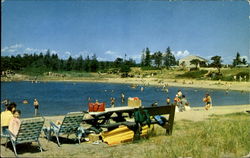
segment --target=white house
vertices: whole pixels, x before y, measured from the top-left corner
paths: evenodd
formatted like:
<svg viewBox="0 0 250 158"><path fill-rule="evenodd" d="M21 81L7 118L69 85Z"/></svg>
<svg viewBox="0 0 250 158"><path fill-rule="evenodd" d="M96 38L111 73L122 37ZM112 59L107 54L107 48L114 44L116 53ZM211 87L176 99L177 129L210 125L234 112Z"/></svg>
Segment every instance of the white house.
<svg viewBox="0 0 250 158"><path fill-rule="evenodd" d="M184 65L186 67L190 67L188 68L193 67L195 67L195 65L190 63L191 60L196 59L201 60L199 61L205 62L206 65L207 63L209 61L201 57L197 56L190 55L190 56L185 57L179 60L179 66L183 66Z"/></svg>

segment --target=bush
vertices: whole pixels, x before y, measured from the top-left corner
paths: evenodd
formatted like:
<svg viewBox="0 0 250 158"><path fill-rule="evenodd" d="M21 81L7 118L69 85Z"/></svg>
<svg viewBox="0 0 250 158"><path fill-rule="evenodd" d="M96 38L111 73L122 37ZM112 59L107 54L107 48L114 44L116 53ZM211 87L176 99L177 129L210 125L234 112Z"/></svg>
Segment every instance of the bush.
<svg viewBox="0 0 250 158"><path fill-rule="evenodd" d="M195 67L194 68L190 68L190 71L198 71L199 69Z"/></svg>
<svg viewBox="0 0 250 158"><path fill-rule="evenodd" d="M24 68L20 71L18 72L25 75L36 76L40 76L44 74L46 72L50 71L50 69L49 69L44 66L38 68L34 67L30 67Z"/></svg>
<svg viewBox="0 0 250 158"><path fill-rule="evenodd" d="M245 76L246 76L246 78L247 82L249 79L249 73L247 72L241 72L237 73L236 77L237 75L237 79L238 81L241 75L242 79L243 81Z"/></svg>
<svg viewBox="0 0 250 158"><path fill-rule="evenodd" d="M160 70L160 68L154 67L141 67L142 70Z"/></svg>
<svg viewBox="0 0 250 158"><path fill-rule="evenodd" d="M204 76L208 71L206 70L202 70L198 71L190 71L180 75L177 75L178 78L183 78L181 77L188 78L200 78Z"/></svg>

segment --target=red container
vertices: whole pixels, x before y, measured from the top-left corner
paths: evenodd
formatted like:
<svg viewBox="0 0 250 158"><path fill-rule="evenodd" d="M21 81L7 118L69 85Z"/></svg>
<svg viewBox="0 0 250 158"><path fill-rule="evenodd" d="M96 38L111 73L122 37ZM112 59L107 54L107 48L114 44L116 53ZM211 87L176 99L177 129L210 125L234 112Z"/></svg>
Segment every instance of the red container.
<svg viewBox="0 0 250 158"><path fill-rule="evenodd" d="M105 111L105 103L90 103L88 104L89 110L89 112L101 112Z"/></svg>

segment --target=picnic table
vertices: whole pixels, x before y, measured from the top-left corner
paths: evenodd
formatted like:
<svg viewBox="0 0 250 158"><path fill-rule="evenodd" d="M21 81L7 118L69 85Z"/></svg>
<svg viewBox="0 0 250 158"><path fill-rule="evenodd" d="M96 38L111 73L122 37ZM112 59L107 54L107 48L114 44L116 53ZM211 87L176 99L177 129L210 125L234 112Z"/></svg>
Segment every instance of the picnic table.
<svg viewBox="0 0 250 158"><path fill-rule="evenodd" d="M112 120L115 122L122 122L126 121L126 117L130 117L131 118L135 109L135 107L115 107L113 108L106 108L104 112L88 112L89 115L91 115L91 118L87 118L83 119L84 122L88 124L92 125L92 127L98 130L100 130L102 125L107 124L109 124Z"/></svg>
<svg viewBox="0 0 250 158"><path fill-rule="evenodd" d="M135 111L139 109L139 108L140 107L130 107L126 106L128 107L122 107L106 108L104 112L89 112L92 118L89 118L83 119L84 122L91 125L93 130L94 128L97 134L98 133L102 131L102 128L106 128L111 129L117 128L120 125L134 126L135 124L134 120L128 122L126 118L131 118L135 117L133 115ZM168 122L168 127L166 128L166 132L171 135L173 126L175 111L175 107L176 106L172 105L171 106L167 106L147 107L141 107L140 109L145 110L147 110L150 116L161 115L167 114L169 115ZM155 121L150 122L153 124L158 123Z"/></svg>

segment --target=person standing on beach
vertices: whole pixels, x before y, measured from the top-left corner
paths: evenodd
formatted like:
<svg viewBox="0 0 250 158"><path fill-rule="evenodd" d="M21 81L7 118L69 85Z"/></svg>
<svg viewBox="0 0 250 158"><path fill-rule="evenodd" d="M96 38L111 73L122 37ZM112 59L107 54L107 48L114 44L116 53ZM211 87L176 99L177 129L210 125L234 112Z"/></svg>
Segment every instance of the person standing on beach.
<svg viewBox="0 0 250 158"><path fill-rule="evenodd" d="M180 107L184 108L181 110L185 111L189 111L190 109L190 107L189 103L186 98L185 95L182 95L181 104L183 105Z"/></svg>
<svg viewBox="0 0 250 158"><path fill-rule="evenodd" d="M212 100L211 96L207 93L203 99L203 102L205 102L205 110L207 110L211 108L212 108Z"/></svg>
<svg viewBox="0 0 250 158"><path fill-rule="evenodd" d="M35 115L36 117L38 113L39 103L38 101L35 97L34 102L33 104L35 108Z"/></svg>
<svg viewBox="0 0 250 158"><path fill-rule="evenodd" d="M174 105L176 106L175 111L175 112L179 112L179 105L180 107L179 103L180 105L180 100L177 94L174 99Z"/></svg>

